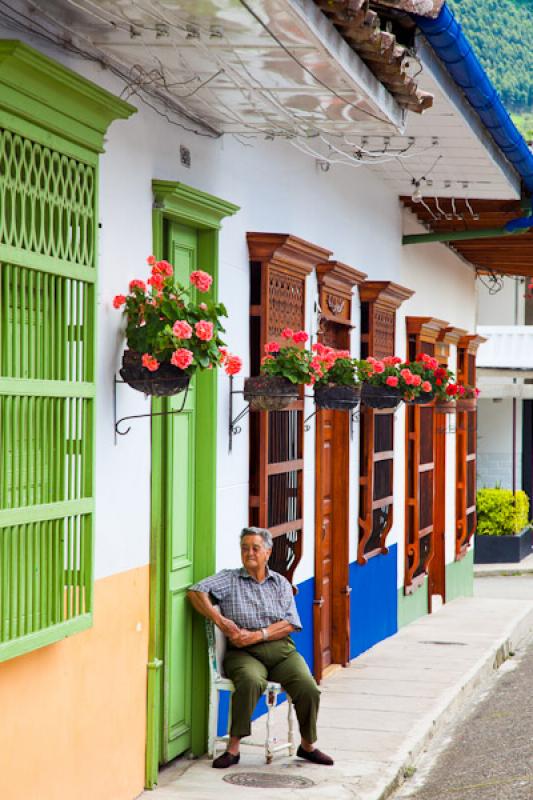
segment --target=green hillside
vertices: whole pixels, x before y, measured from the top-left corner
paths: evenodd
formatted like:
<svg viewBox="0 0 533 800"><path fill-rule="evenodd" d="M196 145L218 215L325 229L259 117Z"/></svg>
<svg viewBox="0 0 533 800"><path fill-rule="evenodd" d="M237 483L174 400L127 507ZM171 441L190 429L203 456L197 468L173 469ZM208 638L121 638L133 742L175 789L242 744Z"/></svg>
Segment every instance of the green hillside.
<svg viewBox="0 0 533 800"><path fill-rule="evenodd" d="M474 49L509 110L513 112L513 117L523 133L529 139L533 138L533 0L447 0L450 6L459 19Z"/></svg>

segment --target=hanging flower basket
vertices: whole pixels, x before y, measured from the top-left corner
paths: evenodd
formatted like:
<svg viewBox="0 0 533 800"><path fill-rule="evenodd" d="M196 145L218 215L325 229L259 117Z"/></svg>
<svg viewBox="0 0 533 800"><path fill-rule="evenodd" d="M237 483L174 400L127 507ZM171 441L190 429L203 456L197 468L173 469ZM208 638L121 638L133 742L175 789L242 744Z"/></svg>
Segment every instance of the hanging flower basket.
<svg viewBox="0 0 533 800"><path fill-rule="evenodd" d="M148 395L163 397L175 395L187 389L190 381L190 376L180 369L169 363L161 363L156 373L142 366L142 357L140 353L126 349L123 355L122 362L123 366L120 370L120 374L124 381L133 388Z"/></svg>
<svg viewBox="0 0 533 800"><path fill-rule="evenodd" d="M330 384L324 385L316 385L314 389L314 398L316 407L320 409L343 410L353 410L358 404L361 397L361 386L350 386Z"/></svg>
<svg viewBox="0 0 533 800"><path fill-rule="evenodd" d="M434 392L421 392L416 396L409 399L405 399L404 402L408 405L428 405L432 403L435 397Z"/></svg>
<svg viewBox="0 0 533 800"><path fill-rule="evenodd" d="M276 411L283 410L299 398L299 387L286 378L278 376L262 375L246 378L244 384L244 400L249 403L251 411Z"/></svg>
<svg viewBox="0 0 533 800"><path fill-rule="evenodd" d="M456 400L456 408L457 412L472 412L476 411L477 405L477 397L468 398L462 397L458 397Z"/></svg>
<svg viewBox="0 0 533 800"><path fill-rule="evenodd" d="M146 260L152 272L147 281L136 279L129 282L129 294L114 296L113 308L123 309L126 325L127 348L124 352L120 374L124 381L133 388L149 395L162 397L175 395L187 389L191 378L195 372L222 366L229 376L239 373L242 365L240 357L228 353L220 336L223 330L220 319L227 316L225 306L208 298L201 302L196 299L197 294L208 294L212 283L212 276L201 270L194 270L189 277L190 287L186 287L176 280L173 266L167 261L157 261L153 255Z"/></svg>
<svg viewBox="0 0 533 800"><path fill-rule="evenodd" d="M434 408L436 412L451 415L456 413L457 409L455 400L453 399L448 401L442 400L437 400Z"/></svg>
<svg viewBox="0 0 533 800"><path fill-rule="evenodd" d="M376 385L364 382L361 391L361 403L366 406L375 409L396 409L403 399L403 395L400 389L384 385Z"/></svg>

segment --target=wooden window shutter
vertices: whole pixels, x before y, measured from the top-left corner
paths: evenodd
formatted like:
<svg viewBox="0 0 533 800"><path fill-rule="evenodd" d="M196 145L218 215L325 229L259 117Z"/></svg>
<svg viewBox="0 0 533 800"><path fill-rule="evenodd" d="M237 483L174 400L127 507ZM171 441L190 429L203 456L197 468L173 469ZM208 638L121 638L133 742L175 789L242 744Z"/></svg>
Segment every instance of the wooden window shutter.
<svg viewBox="0 0 533 800"><path fill-rule="evenodd" d="M476 528L477 521L476 510L476 464L477 442L477 411L471 412L458 412L456 416L456 532L455 559L459 560L464 557ZM470 386L476 386L476 356L479 345L485 340L481 337L474 335L463 335L457 343L457 381Z"/></svg>
<svg viewBox="0 0 533 800"><path fill-rule="evenodd" d="M406 594L412 593L424 582L434 550L434 525L435 463L436 434L435 429L436 415L432 406L406 405L406 499L405 522L405 571L404 590ZM435 356L437 342L442 331L447 327L447 323L433 318L423 317L407 317L407 359L413 362L420 352Z"/></svg>
<svg viewBox="0 0 533 800"><path fill-rule="evenodd" d="M393 523L394 412L390 410L375 410L362 406L360 413L360 456L359 471L360 479L358 564L366 564L369 558L380 553L387 553L386 540ZM359 287L361 306L361 358L372 356L379 358L394 354L395 340L396 309L414 293L410 290L390 282L364 281Z"/></svg>
<svg viewBox="0 0 533 800"><path fill-rule="evenodd" d="M250 412L250 479L249 516L250 524L268 528L272 533L274 544L270 562L272 569L284 575L292 582L294 572L301 558L303 529L303 487L304 441L303 420L304 402L303 396L286 410L271 412ZM282 343L281 332L287 326L294 330L305 329L306 278L318 264L328 259L331 252L290 235L266 233L247 233L250 261L250 337L251 375L259 374L260 362L267 340Z"/></svg>
<svg viewBox="0 0 533 800"><path fill-rule="evenodd" d="M95 331L98 214L97 209L98 159L107 127L113 118L129 116L135 109L22 44L8 41L0 43L0 293L0 586L0 661L31 651L89 627L92 623L95 441ZM13 87L12 75L25 76Z"/></svg>

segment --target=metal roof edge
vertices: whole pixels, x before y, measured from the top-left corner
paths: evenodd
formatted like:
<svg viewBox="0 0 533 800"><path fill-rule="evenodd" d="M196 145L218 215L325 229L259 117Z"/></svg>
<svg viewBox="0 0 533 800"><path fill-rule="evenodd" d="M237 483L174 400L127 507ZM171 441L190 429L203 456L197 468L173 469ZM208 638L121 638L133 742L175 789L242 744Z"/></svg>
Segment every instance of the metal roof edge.
<svg viewBox="0 0 533 800"><path fill-rule="evenodd" d="M459 23L446 3L435 20L413 15L419 29L424 35L448 74L464 95L484 127L490 134L498 149L513 166L520 176L524 186L529 193L533 193L533 155L514 123L473 50Z"/></svg>

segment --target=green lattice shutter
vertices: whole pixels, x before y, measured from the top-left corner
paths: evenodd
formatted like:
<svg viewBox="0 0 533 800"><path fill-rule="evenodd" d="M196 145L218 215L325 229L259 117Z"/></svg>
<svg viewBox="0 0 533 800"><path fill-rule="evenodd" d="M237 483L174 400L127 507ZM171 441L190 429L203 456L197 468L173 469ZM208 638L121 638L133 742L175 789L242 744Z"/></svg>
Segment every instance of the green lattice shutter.
<svg viewBox="0 0 533 800"><path fill-rule="evenodd" d="M64 113L58 111L52 120L44 108L31 122L13 113L13 85L17 70L0 77L0 662L91 626L93 601L95 343L95 307L98 149L67 137L70 127ZM57 101L58 77L79 82L81 90L100 94L100 90L23 46L17 45L6 61L8 68L15 59L21 80L18 103L39 84L44 107L47 91L52 91ZM24 73L31 59L33 86ZM0 65L5 55L0 41Z"/></svg>

